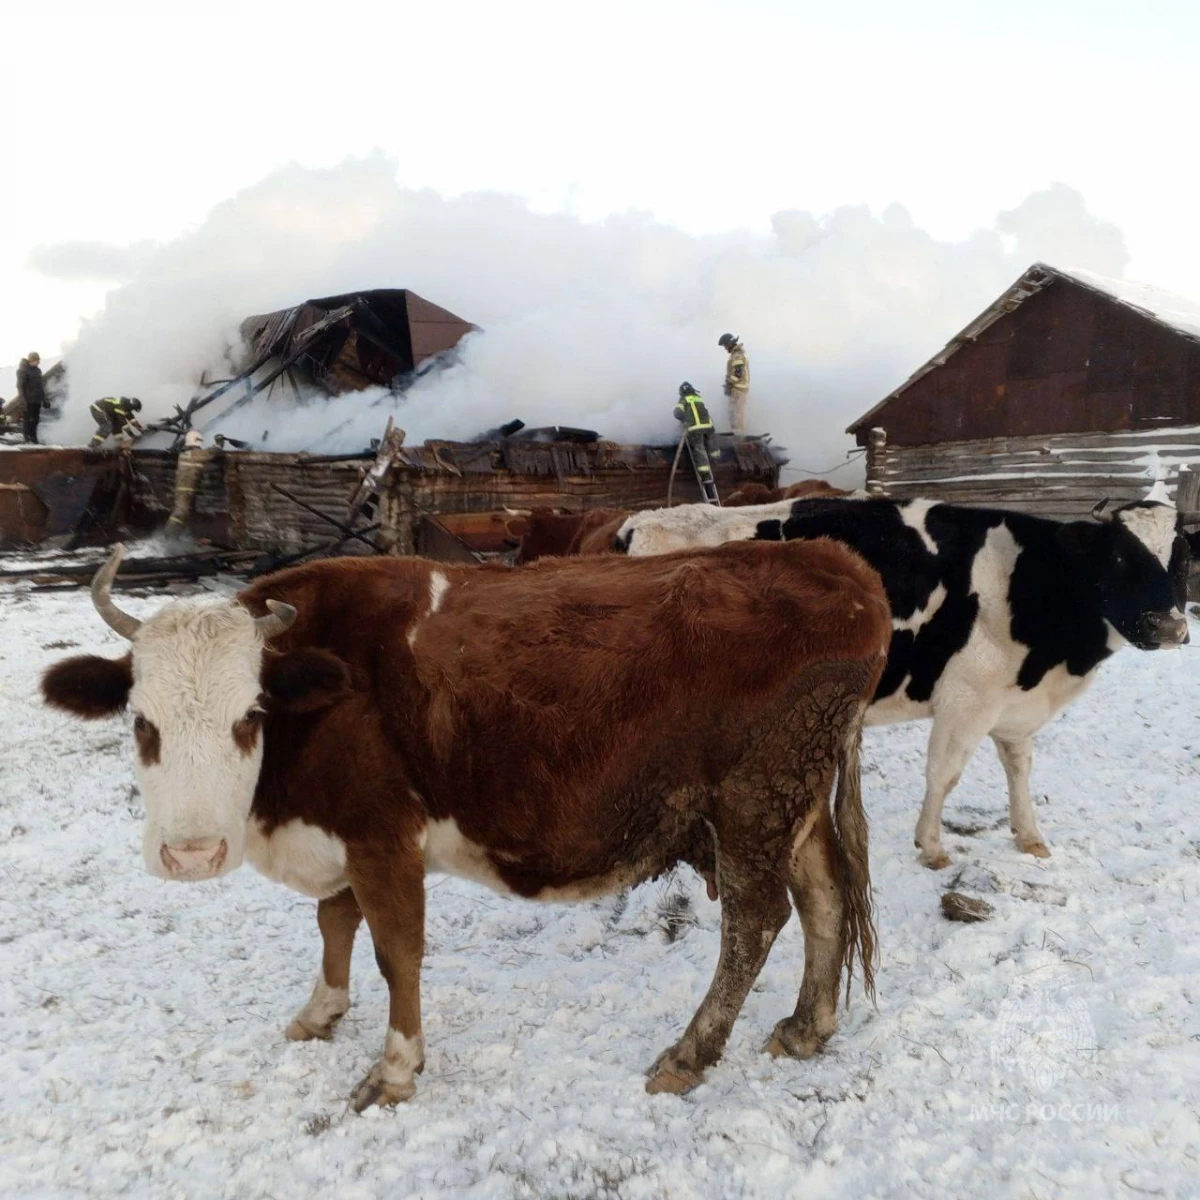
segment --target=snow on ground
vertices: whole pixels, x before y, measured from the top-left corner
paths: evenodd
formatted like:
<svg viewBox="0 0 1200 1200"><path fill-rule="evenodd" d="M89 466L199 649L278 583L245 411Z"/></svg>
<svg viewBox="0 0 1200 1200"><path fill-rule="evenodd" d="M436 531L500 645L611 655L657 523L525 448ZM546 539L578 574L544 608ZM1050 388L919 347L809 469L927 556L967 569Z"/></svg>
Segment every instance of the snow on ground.
<svg viewBox="0 0 1200 1200"><path fill-rule="evenodd" d="M457 879L431 879L424 998L428 1062L415 1099L395 1111L348 1112L347 1095L378 1055L385 1026L385 992L364 930L355 953L354 1005L331 1043L289 1044L281 1031L308 995L320 955L313 903L246 870L222 881L180 886L144 874L128 732L123 720L78 725L43 708L35 697L39 671L66 652L122 650L92 612L85 593L0 592L0 987L0 1193L6 1197L108 1196L297 1197L759 1197L1196 1195L1200 1185L1200 957L1195 906L1200 898L1200 652L1120 653L1089 695L1042 734L1033 772L1041 822L1055 855L1046 862L1020 856L1008 838L1001 771L984 747L946 809L955 867L938 875L918 867L911 840L922 786L923 725L869 731L866 782L882 956L877 1010L856 991L828 1052L809 1062L773 1061L758 1050L775 1021L793 1009L803 957L797 921L786 928L736 1027L725 1058L690 1097L646 1096L641 1072L683 1029L711 977L718 949L718 908L689 874L696 920L673 942L665 934L662 885L645 885L629 897L571 907L508 901ZM938 896L954 880L996 906L992 921L967 927L942 919Z"/></svg>

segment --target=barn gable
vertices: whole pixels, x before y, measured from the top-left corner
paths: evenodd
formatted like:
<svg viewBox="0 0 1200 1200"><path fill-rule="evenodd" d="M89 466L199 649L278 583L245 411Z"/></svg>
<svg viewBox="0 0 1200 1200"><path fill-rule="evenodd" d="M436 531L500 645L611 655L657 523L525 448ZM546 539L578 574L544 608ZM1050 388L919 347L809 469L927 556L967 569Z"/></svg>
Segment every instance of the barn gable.
<svg viewBox="0 0 1200 1200"><path fill-rule="evenodd" d="M891 445L928 445L948 441L1060 433L1095 433L1152 428L1166 424L1200 424L1200 305L1155 288L1039 263L1031 267L999 298L890 395L848 427L862 446L872 428L883 428Z"/></svg>
<svg viewBox="0 0 1200 1200"><path fill-rule="evenodd" d="M1200 305L1152 287L1038 263L898 388L847 429L867 451L868 489L899 496L922 495L959 503L994 504L1060 517L1084 516L1096 500L1108 494L1114 501L1139 498L1149 481L1171 478L1179 464L1200 458Z"/></svg>

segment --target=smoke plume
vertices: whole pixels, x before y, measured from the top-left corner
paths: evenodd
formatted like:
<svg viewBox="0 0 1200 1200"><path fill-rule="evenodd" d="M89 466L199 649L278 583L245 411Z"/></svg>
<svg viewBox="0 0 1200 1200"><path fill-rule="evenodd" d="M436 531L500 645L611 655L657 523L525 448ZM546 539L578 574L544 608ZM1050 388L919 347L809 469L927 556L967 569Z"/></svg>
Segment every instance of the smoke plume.
<svg viewBox="0 0 1200 1200"><path fill-rule="evenodd" d="M519 199L487 192L450 198L398 185L395 165L377 154L327 171L288 166L218 206L199 227L145 256L66 352L70 397L53 436L79 442L91 433L87 404L105 394L138 395L147 421L168 414L195 394L199 377L226 377L244 354L236 330L242 318L315 297L377 287L407 287L484 328L464 341L457 365L417 381L398 404L379 392L299 404L280 388L223 419L215 405L203 415L208 428L256 440L269 428L269 449L356 450L380 432L391 410L412 442L429 437L466 438L518 416L530 426L569 423L624 441L674 441L671 411L680 381L689 380L709 399L720 426L724 422L722 332L739 334L749 351L752 381L748 432L769 432L789 450L795 467L819 472L841 462L851 445L844 426L889 392L1038 258L1119 276L1128 258L1120 231L1091 217L1078 193L1060 184L1038 193L962 242L937 241L896 204L879 215L851 206L820 217L798 209L775 213L768 232L693 237L635 212L590 225L569 216L533 212ZM39 260L56 262L53 246Z"/></svg>

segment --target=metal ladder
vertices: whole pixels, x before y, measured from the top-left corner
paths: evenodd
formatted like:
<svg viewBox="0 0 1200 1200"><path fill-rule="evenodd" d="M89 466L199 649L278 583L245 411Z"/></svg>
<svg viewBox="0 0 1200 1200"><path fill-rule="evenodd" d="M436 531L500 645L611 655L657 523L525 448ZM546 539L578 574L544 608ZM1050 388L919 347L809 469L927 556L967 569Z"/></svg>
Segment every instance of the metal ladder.
<svg viewBox="0 0 1200 1200"><path fill-rule="evenodd" d="M705 502L711 505L720 507L721 503L715 481L715 472L706 478L701 472L697 463L692 455L690 442L687 447L689 460L692 464L695 476ZM712 462L710 457L710 469L712 469Z"/></svg>

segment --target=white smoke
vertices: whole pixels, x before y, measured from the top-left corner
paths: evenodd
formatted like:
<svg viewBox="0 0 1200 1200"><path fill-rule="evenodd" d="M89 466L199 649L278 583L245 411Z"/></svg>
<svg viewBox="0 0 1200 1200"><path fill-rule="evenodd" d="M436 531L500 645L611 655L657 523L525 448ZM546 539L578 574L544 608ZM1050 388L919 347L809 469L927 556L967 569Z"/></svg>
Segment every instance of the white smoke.
<svg viewBox="0 0 1200 1200"><path fill-rule="evenodd" d="M676 427L670 415L680 381L688 379L708 398L720 425L725 415L720 389L725 357L716 340L726 331L741 335L750 354L752 386L748 431L771 432L799 467L820 471L842 461L851 444L843 428L901 382L1037 258L1120 276L1128 257L1119 231L1092 218L1078 194L1060 184L1036 194L964 242L940 242L921 230L897 204L877 217L864 208L847 207L821 218L796 210L774 214L770 233L694 237L634 213L591 225L567 216L534 213L518 198L472 193L455 199L399 186L394 164L377 154L328 171L286 167L217 207L199 228L158 249L82 331L66 354L71 394L55 438L81 442L92 432L86 406L103 394L139 395L145 421L164 416L196 394L198 379L227 377L243 352L235 330L245 316L287 307L304 299L376 287L407 287L485 329L464 341L458 365L418 381L400 402L396 417L412 442L429 437L466 438L518 416L529 426L560 424L587 427L619 441L673 441ZM222 419L215 404L203 417L209 428L256 440L269 428L269 449L358 450L381 431L394 402L378 391L300 405L281 387Z"/></svg>
<svg viewBox="0 0 1200 1200"><path fill-rule="evenodd" d="M68 241L49 245L36 246L29 254L27 264L29 268L49 277L66 281L103 282L124 282L134 277L153 257L157 249L156 243L144 241L129 245L119 245L90 241Z"/></svg>

